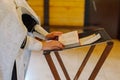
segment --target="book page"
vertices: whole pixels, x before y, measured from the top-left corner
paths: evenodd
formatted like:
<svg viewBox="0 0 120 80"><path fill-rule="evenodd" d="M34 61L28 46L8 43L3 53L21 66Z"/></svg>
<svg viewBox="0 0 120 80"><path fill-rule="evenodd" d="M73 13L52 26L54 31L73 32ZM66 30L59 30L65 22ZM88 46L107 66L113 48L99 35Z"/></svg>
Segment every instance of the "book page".
<svg viewBox="0 0 120 80"><path fill-rule="evenodd" d="M80 39L80 44L83 45L90 44L100 39L101 37L102 36L98 33L99 34L93 34Z"/></svg>
<svg viewBox="0 0 120 80"><path fill-rule="evenodd" d="M79 40L78 33L77 31L73 31L71 32L65 33L60 36L59 35L59 40L62 44L66 45L79 44Z"/></svg>

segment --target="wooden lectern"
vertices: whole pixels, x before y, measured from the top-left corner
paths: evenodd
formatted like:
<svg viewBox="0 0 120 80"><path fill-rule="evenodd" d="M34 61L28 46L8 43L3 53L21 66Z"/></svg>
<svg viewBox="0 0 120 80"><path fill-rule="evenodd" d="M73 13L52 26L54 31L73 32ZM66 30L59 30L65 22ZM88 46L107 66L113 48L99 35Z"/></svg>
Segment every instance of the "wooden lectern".
<svg viewBox="0 0 120 80"><path fill-rule="evenodd" d="M78 80L79 77L81 73L86 65L86 64L88 61L88 60L90 57L96 45L102 43L106 44L106 46L103 52L102 53L102 54L99 59L91 74L92 75L90 75L88 80L95 80L96 77L103 64L110 52L113 46L113 42L111 38L110 37L103 28L93 27L90 27L86 28L79 28L84 32L80 33L79 34L79 38L80 38L92 33L100 33L101 35L101 39L100 39L97 41L91 44L79 46L73 47L69 47L62 50L64 50L74 48L88 46L90 46L90 48L85 57L76 74L73 80ZM66 68L63 63L64 61L62 60L60 55L59 54L59 50L53 50L51 51L44 51L44 55L50 68L55 80L61 80L61 79L56 68L54 63L51 57L50 53L53 52L54 52L55 55L60 65L66 79L67 80L71 80L69 75L66 69Z"/></svg>

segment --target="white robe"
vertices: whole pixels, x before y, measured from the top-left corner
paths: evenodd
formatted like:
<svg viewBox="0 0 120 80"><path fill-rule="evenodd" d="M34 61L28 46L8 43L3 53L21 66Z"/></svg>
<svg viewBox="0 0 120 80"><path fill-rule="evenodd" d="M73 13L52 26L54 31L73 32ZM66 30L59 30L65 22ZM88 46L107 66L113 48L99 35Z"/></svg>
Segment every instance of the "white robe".
<svg viewBox="0 0 120 80"><path fill-rule="evenodd" d="M21 8L22 6L26 8L30 13L32 15L36 18L35 19L39 21L39 20L32 9L29 7L27 3L23 0L16 0L14 3L14 0L0 0L0 80L11 80L13 65L14 65L14 61L16 61L17 67L17 76L18 80L24 80L24 66L25 62L24 61L25 57L24 59L26 53L28 53L32 50L40 50L42 47L42 43L29 36L28 37L27 34L27 30L25 26L24 26L19 13L21 13L22 12L16 9L20 6ZM21 45L24 40L26 36L27 36L28 40L27 39L27 43L24 50L19 48L21 47ZM39 29L42 30L42 29L43 28ZM26 58L28 56L27 54ZM46 31L45 34L46 36ZM17 6L16 4L17 2ZM43 33L44 35L44 32Z"/></svg>

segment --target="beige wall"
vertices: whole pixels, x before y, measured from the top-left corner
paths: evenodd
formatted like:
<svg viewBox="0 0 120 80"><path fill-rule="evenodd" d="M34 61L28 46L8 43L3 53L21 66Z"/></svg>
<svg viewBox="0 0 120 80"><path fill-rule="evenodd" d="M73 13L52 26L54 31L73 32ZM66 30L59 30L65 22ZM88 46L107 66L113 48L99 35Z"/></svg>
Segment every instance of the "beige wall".
<svg viewBox="0 0 120 80"><path fill-rule="evenodd" d="M43 1L45 0L27 0L29 4L32 8L37 14L39 16L42 23L43 25L43 14L44 16L43 11Z"/></svg>
<svg viewBox="0 0 120 80"><path fill-rule="evenodd" d="M50 25L60 25L75 26L83 26L84 22L84 8L85 0L50 0ZM28 0L28 2L38 15L40 16L42 24L43 24L43 14L44 16L43 11L43 1L45 0Z"/></svg>

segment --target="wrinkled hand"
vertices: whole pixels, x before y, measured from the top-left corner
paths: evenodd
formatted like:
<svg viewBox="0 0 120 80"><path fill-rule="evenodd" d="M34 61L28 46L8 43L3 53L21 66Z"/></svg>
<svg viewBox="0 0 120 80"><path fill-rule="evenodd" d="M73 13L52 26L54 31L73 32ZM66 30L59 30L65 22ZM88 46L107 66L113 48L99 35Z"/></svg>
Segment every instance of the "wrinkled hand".
<svg viewBox="0 0 120 80"><path fill-rule="evenodd" d="M55 39L62 34L63 34L63 33L59 31L56 31L52 32L47 35L46 36L47 40L48 39L54 40Z"/></svg>
<svg viewBox="0 0 120 80"><path fill-rule="evenodd" d="M42 50L59 50L64 48L63 43L62 45L59 41L53 40L48 40L50 41L46 41L42 42L43 44Z"/></svg>

